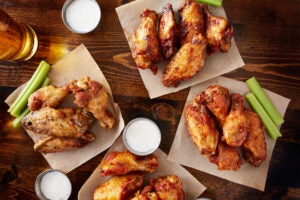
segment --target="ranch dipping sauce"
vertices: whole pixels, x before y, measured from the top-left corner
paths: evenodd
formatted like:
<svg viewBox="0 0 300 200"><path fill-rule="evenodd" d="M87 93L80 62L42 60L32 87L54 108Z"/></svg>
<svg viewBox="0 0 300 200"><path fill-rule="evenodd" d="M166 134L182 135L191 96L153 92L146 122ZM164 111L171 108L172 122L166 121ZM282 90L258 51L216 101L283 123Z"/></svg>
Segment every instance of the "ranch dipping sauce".
<svg viewBox="0 0 300 200"><path fill-rule="evenodd" d="M123 132L123 141L128 150L137 155L147 155L153 153L158 147L160 143L161 139L161 133L158 126L151 120L146 118L136 118L128 123Z"/></svg>

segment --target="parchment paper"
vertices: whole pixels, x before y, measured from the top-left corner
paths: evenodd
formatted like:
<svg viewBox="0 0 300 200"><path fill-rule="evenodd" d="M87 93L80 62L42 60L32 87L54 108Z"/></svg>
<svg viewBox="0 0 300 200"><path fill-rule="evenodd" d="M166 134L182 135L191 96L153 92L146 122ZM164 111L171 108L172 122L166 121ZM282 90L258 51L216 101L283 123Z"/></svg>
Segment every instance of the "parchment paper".
<svg viewBox="0 0 300 200"><path fill-rule="evenodd" d="M111 146L120 134L124 127L124 123L121 112L118 105L114 104L116 111L118 123L113 129L107 130L103 130L97 122L88 130L96 135L96 139L91 143L82 148L78 148L73 150L63 152L43 154L50 166L54 169L60 170L66 173L74 169L87 161L105 150ZM48 75L51 80L51 85L61 86L75 79L79 80L86 75L102 84L112 96L112 92L108 83L96 62L92 57L87 49L84 45L80 45L52 66L51 70ZM7 98L5 102L9 105L11 105L21 91L21 88L19 88ZM62 103L60 107L74 107L72 98L66 98ZM35 143L37 139L36 135L31 131L27 130L26 131Z"/></svg>
<svg viewBox="0 0 300 200"><path fill-rule="evenodd" d="M235 69L242 67L244 64L236 45L234 39L232 39L232 44L229 51L226 53L217 52L207 57L206 63L202 71L196 75L196 76L189 80L181 82L179 86L175 88L173 87L168 88L162 85L161 79L163 71L167 65L167 60L159 64L159 69L157 75L153 75L149 69L145 70L139 69L139 72L146 88L148 92L150 98L155 98L167 94L172 93L205 81L229 72ZM163 6L170 2L173 6L173 9L176 15L178 15L178 10L181 4L181 0L136 0L136 1L126 4L117 8L116 9L121 25L130 47L131 47L131 41L133 33L138 27L141 21L140 16L145 8L149 9L154 10L159 14L162 10ZM217 16L222 16L226 18L226 14L223 8L208 7L210 11Z"/></svg>
<svg viewBox="0 0 300 200"><path fill-rule="evenodd" d="M171 162L167 160L167 156L162 150L158 149L153 153L157 156L159 162L159 166L155 172L150 174L145 177L146 182L151 178L155 178L159 176L164 176L173 174L179 176L183 182L183 189L185 193L185 199L190 200L196 199L200 195L206 190L205 186L203 185L186 170L178 164ZM112 177L102 177L99 172L99 168L97 167L86 182L84 184L80 190L78 194L78 200L93 200L93 193L96 188L107 180ZM107 156L108 152L113 151L121 151L125 150L125 146L123 144L122 137L119 137L118 139L109 150L105 156Z"/></svg>
<svg viewBox="0 0 300 200"><path fill-rule="evenodd" d="M260 167L254 167L244 161L242 167L236 171L218 170L216 165L212 163L206 158L200 155L197 148L193 143L191 138L189 135L184 115L182 115L176 132L175 138L168 156L168 160L214 175L236 183L244 185L264 191L270 161L276 141L271 139L265 131L267 147L267 157ZM192 87L188 96L185 107L196 95L205 90L208 86L217 84L228 88L231 93L238 93L242 95L245 95L250 92L246 84L246 83L223 77L218 77L213 79ZM283 117L290 101L291 100L272 92L265 90L268 95Z"/></svg>

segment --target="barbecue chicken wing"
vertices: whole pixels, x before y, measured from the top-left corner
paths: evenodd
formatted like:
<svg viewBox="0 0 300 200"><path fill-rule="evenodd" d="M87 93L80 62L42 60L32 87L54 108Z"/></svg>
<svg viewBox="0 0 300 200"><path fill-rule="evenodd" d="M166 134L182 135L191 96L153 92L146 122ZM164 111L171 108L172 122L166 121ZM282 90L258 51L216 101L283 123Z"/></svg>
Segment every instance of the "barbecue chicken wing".
<svg viewBox="0 0 300 200"><path fill-rule="evenodd" d="M231 109L228 115L225 120L223 127L223 132L224 138L223 138L229 146L236 147L240 147L246 139L247 135L247 130L248 124L247 117L244 111L245 97L238 94L232 94L231 101Z"/></svg>
<svg viewBox="0 0 300 200"><path fill-rule="evenodd" d="M218 85L213 85L215 86L209 86L205 91L205 99L206 105L216 118L220 127L221 128L222 128L226 117L228 114L230 106L230 101L229 90L226 88L222 87Z"/></svg>
<svg viewBox="0 0 300 200"><path fill-rule="evenodd" d="M176 34L176 24L173 11L172 4L168 3L163 8L162 14L160 16L158 33L161 51L162 51L162 55L167 59L171 58L175 52Z"/></svg>
<svg viewBox="0 0 300 200"><path fill-rule="evenodd" d="M96 200L127 200L142 184L144 177L144 175L140 174L126 174L128 175L116 176L115 176L110 179L99 186L94 192L93 199Z"/></svg>
<svg viewBox="0 0 300 200"><path fill-rule="evenodd" d="M119 152L113 151L115 152L110 152L106 158L101 161L100 166L100 171L103 177L104 176L122 175L133 171L154 172L155 170L158 166L158 162L157 157L153 154L151 154L147 156L137 156L128 151Z"/></svg>
<svg viewBox="0 0 300 200"><path fill-rule="evenodd" d="M266 158L266 145L264 132L264 128L259 116L255 113L253 111L247 110L246 111L246 116L248 120L249 124L248 129L248 133L247 138L243 144L242 147L243 156L247 162L255 166L259 166Z"/></svg>
<svg viewBox="0 0 300 200"><path fill-rule="evenodd" d="M43 107L50 107L54 108L58 106L62 100L70 91L68 87L64 86L60 87L56 87L52 85L51 85L41 88L32 94L30 96L28 99L28 107L30 111L38 110L39 109Z"/></svg>
<svg viewBox="0 0 300 200"><path fill-rule="evenodd" d="M204 30L205 26L204 21L204 16L201 5L193 0L183 0L181 6L179 10L180 17L179 18L179 32L180 44L183 45L191 42L194 36L194 35L203 34L204 36Z"/></svg>
<svg viewBox="0 0 300 200"><path fill-rule="evenodd" d="M216 128L214 121L211 117L209 112L207 108L203 103L204 99L204 95L205 94L201 93L185 108L185 115L188 129L194 143L198 148L201 155L208 156L215 154L216 149L218 141L219 133L217 129Z"/></svg>
<svg viewBox="0 0 300 200"><path fill-rule="evenodd" d="M94 118L91 114L81 109L67 108L56 109L48 107L45 107L35 111L32 111L22 119L22 124L24 128L32 131L37 134L41 134L46 135L57 137L74 137L78 138L82 137L85 132L86 132L93 122Z"/></svg>
<svg viewBox="0 0 300 200"><path fill-rule="evenodd" d="M134 33L132 39L132 56L138 68L145 69L150 69L155 75L158 69L157 65L162 59L160 51L159 46L156 29L158 16L156 12L145 8L141 17L142 18L141 23L138 28Z"/></svg>
<svg viewBox="0 0 300 200"><path fill-rule="evenodd" d="M208 10L208 9L207 5L204 5L203 8L205 14L206 24L206 28L205 35L208 41L208 53L212 53L218 50L222 51L223 52L227 52L231 45L231 39L233 35L233 28L225 18L212 15Z"/></svg>
<svg viewBox="0 0 300 200"><path fill-rule="evenodd" d="M192 41L184 44L175 55L171 60L164 71L162 75L162 82L164 86L169 87L173 86L176 87L181 81L189 79L201 71L205 64L206 54L206 41L202 34L198 34L193 37Z"/></svg>
<svg viewBox="0 0 300 200"><path fill-rule="evenodd" d="M89 112L91 112L98 121L102 128L107 129L112 128L116 123L115 113L114 106L111 101L110 96L102 85L96 81L90 80L90 77L85 76L80 80L75 80L68 84L70 90L74 93L75 97L74 103L79 107L83 108Z"/></svg>

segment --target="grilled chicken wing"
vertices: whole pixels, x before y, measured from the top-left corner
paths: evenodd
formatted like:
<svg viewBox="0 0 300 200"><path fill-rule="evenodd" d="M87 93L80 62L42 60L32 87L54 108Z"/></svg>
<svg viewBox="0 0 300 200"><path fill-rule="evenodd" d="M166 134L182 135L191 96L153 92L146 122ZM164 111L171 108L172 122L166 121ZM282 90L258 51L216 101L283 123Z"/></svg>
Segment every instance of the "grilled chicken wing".
<svg viewBox="0 0 300 200"><path fill-rule="evenodd" d="M142 184L144 177L144 175L140 174L126 174L128 175L116 176L115 176L110 179L99 186L94 192L93 199L96 200L125 200L129 199L130 195L132 195Z"/></svg>
<svg viewBox="0 0 300 200"><path fill-rule="evenodd" d="M233 35L233 28L225 18L212 15L208 10L208 9L207 5L204 5L203 8L205 14L206 24L206 28L205 35L208 41L208 53L212 53L218 50L225 52L227 52L231 45L231 39Z"/></svg>
<svg viewBox="0 0 300 200"><path fill-rule="evenodd" d="M209 113L207 107L201 102L204 101L204 95L205 94L201 93L185 108L185 115L188 129L194 143L198 148L201 155L208 156L215 154L216 149L218 141L219 133L216 128L215 124Z"/></svg>
<svg viewBox="0 0 300 200"><path fill-rule="evenodd" d="M255 166L259 166L266 158L266 145L263 125L258 115L250 110L246 110L246 116L248 120L249 124L248 129L248 133L246 141L243 143L242 147L243 157L244 157L246 161Z"/></svg>
<svg viewBox="0 0 300 200"><path fill-rule="evenodd" d="M34 146L34 150L43 153L52 153L70 150L74 148L81 148L95 140L95 135L91 133L86 133L81 137L77 138L73 137L57 137L49 136L43 139L38 141Z"/></svg>
<svg viewBox="0 0 300 200"><path fill-rule="evenodd" d="M230 101L229 90L226 88L222 87L218 85L213 85L215 86L209 86L205 91L205 97L206 105L211 112L213 113L217 120L220 127L221 128L222 128L226 117L228 114L230 106Z"/></svg>
<svg viewBox="0 0 300 200"><path fill-rule="evenodd" d="M141 14L142 21L138 28L134 33L132 39L132 56L138 68L145 69L150 69L155 75L158 69L157 65L162 59L159 47L159 44L156 30L157 22L158 17L156 12L148 9L144 9L142 16Z"/></svg>
<svg viewBox="0 0 300 200"><path fill-rule="evenodd" d="M122 175L133 171L154 172L158 165L158 161L156 156L152 154L151 154L147 156L137 156L128 151L120 152L119 152L113 151L115 152L110 152L108 156L104 159L102 161L100 165L100 171L103 177L104 176Z"/></svg>
<svg viewBox="0 0 300 200"><path fill-rule="evenodd" d="M202 34L198 34L193 37L192 41L187 43L183 45L171 60L164 71L162 75L162 81L163 85L169 87L173 86L176 87L181 81L189 79L201 71L205 64L206 54L206 41Z"/></svg>
<svg viewBox="0 0 300 200"><path fill-rule="evenodd" d="M223 140L225 140L228 145L234 147L240 147L246 139L247 135L247 131L248 123L246 115L244 111L245 97L238 94L232 94L231 101L231 109L228 115L225 120L223 127L223 133L224 137Z"/></svg>
<svg viewBox="0 0 300 200"><path fill-rule="evenodd" d="M22 119L22 124L24 128L32 131L37 134L42 134L57 137L75 137L79 138L83 136L83 135L88 129L93 122L94 118L88 113L81 109L66 108L56 109L48 107L45 107L35 111L32 111Z"/></svg>
<svg viewBox="0 0 300 200"><path fill-rule="evenodd" d="M174 16L174 12L172 6L172 4L168 3L163 8L162 14L160 16L158 34L159 38L160 46L163 56L167 59L171 58L175 52L176 34L176 24Z"/></svg>
<svg viewBox="0 0 300 200"><path fill-rule="evenodd" d="M28 99L28 107L30 111L38 110L39 109L46 106L54 108L58 106L62 100L70 91L68 87L64 86L60 87L56 87L52 85L51 85L41 88L32 94L30 96Z"/></svg>
<svg viewBox="0 0 300 200"><path fill-rule="evenodd" d="M74 103L78 106L92 113L93 115L98 121L102 128L106 129L111 128L116 124L115 111L111 101L110 100L110 96L102 85L96 81L90 80L90 77L84 76L80 81L76 80L72 81L69 85L70 90L75 94L75 99Z"/></svg>

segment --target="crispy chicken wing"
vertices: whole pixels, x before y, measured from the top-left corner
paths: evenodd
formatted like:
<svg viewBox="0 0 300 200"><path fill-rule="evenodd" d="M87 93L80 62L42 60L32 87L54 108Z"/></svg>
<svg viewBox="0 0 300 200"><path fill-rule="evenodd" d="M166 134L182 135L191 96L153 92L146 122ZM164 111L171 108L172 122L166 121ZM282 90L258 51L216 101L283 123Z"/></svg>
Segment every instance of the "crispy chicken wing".
<svg viewBox="0 0 300 200"><path fill-rule="evenodd" d="M56 109L48 107L45 107L35 111L32 111L22 119L22 124L24 128L32 131L37 134L42 134L57 137L75 137L80 138L86 132L93 122L94 118L91 114L81 109L67 108Z"/></svg>
<svg viewBox="0 0 300 200"><path fill-rule="evenodd" d="M191 42L194 36L194 35L203 34L204 36L204 15L202 10L201 5L193 0L183 0L181 6L179 10L180 17L179 18L179 30L180 44L183 45Z"/></svg>
<svg viewBox="0 0 300 200"><path fill-rule="evenodd" d="M169 87L173 86L176 87L181 81L189 79L201 71L205 64L206 56L206 41L202 34L198 34L193 37L192 41L184 44L175 55L171 60L164 71L162 75L162 81L163 85Z"/></svg>
<svg viewBox="0 0 300 200"><path fill-rule="evenodd" d="M208 41L208 53L212 53L218 50L225 52L227 52L231 45L231 39L233 35L233 28L225 18L212 15L208 10L208 9L207 5L204 5L203 8L205 14L206 24L206 28L205 35Z"/></svg>
<svg viewBox="0 0 300 200"><path fill-rule="evenodd" d="M219 133L217 129L216 128L214 121L211 117L206 106L201 102L204 101L204 95L205 94L201 93L185 108L185 115L188 129L194 143L198 148L201 155L208 156L215 154L216 149L218 141Z"/></svg>
<svg viewBox="0 0 300 200"><path fill-rule="evenodd" d="M115 112L114 107L110 99L110 95L108 93L102 85L96 81L90 80L90 77L85 76L80 80L74 80L68 85L70 89L75 95L75 99L74 103L78 106L92 113L93 115L98 121L102 128L106 129L111 128L116 124Z"/></svg>
<svg viewBox="0 0 300 200"><path fill-rule="evenodd" d="M128 151L120 152L119 152L113 151L115 152L110 152L106 158L102 160L101 164L100 165L100 171L103 177L104 176L122 175L133 171L154 172L155 170L158 166L158 162L157 157L153 154L151 154L147 156L139 156L135 155Z"/></svg>
<svg viewBox="0 0 300 200"><path fill-rule="evenodd" d="M149 186L144 187L143 190L139 191L136 192L133 198L130 199L133 200L159 200L158 194L154 191L152 186L149 185Z"/></svg>
<svg viewBox="0 0 300 200"><path fill-rule="evenodd" d="M243 143L242 147L243 157L244 157L246 161L255 166L259 166L266 158L266 144L263 125L258 115L252 111L248 110L246 110L246 116L248 120L249 124L248 129L248 133L246 141Z"/></svg>
<svg viewBox="0 0 300 200"><path fill-rule="evenodd" d="M143 13L141 16L142 20L138 28L134 33L132 39L132 56L138 68L145 69L150 69L155 75L158 69L157 65L162 59L159 47L159 44L156 30L157 22L158 17L156 12L148 9L144 9Z"/></svg>
<svg viewBox="0 0 300 200"><path fill-rule="evenodd" d="M94 192L93 199L96 200L127 200L142 184L144 177L144 175L140 174L126 174L128 175L116 176L115 176L110 179L99 186Z"/></svg>
<svg viewBox="0 0 300 200"><path fill-rule="evenodd" d="M228 115L225 120L223 127L223 132L224 138L223 138L229 146L238 147L240 147L246 139L247 135L247 130L248 124L247 117L244 111L245 97L238 94L232 94L231 101L231 109Z"/></svg>
<svg viewBox="0 0 300 200"><path fill-rule="evenodd" d="M176 36L176 30L177 30L174 16L174 12L172 6L172 4L168 3L163 8L163 10L160 16L158 34L159 38L160 46L163 56L167 59L171 58L175 52Z"/></svg>
<svg viewBox="0 0 300 200"><path fill-rule="evenodd" d="M217 120L220 127L221 128L222 128L226 117L228 114L230 106L230 101L229 90L226 88L222 87L218 85L213 85L215 86L209 86L205 91L205 97L206 105L211 112L213 113Z"/></svg>

